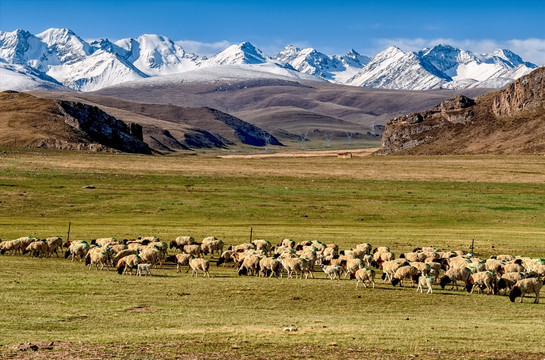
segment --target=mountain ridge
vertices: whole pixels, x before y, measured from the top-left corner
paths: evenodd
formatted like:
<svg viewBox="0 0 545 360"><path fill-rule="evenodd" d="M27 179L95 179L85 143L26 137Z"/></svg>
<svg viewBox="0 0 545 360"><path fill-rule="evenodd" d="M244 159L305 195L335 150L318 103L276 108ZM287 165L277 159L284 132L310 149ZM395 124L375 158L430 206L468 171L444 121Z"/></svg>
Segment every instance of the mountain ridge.
<svg viewBox="0 0 545 360"><path fill-rule="evenodd" d="M112 43L105 37L88 43L71 30L52 28L36 35L21 29L10 32L0 31L0 60L9 64L26 66L44 75L39 77L46 82L49 77L68 88L79 91L92 91L134 80L177 74L199 69L219 67L219 73L227 66L237 65L242 70L248 70L299 78L305 74L318 80L357 86L407 90L446 89L459 89L477 87L489 87L500 88L531 71L535 65L525 61L508 49L499 49L490 54L477 54L444 44L416 52L404 52L398 48L389 48L371 58L361 55L352 49L343 55L328 55L311 48L301 49L288 45L277 55L270 57L249 42L232 45L210 58L188 53L179 45L165 36L153 34L144 34L136 38L122 39Z"/></svg>

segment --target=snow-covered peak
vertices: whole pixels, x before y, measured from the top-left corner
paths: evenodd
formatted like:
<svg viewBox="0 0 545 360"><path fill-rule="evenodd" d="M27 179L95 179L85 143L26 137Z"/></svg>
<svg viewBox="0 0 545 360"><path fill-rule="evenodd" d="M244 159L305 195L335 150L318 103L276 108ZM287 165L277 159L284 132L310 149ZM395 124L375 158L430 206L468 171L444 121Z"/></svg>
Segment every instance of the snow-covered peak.
<svg viewBox="0 0 545 360"><path fill-rule="evenodd" d="M295 59L299 54L301 51L301 49L293 45L287 45L276 55L273 58L276 60L283 62L288 63Z"/></svg>
<svg viewBox="0 0 545 360"><path fill-rule="evenodd" d="M369 57L359 54L356 50L352 49L343 55L338 57L345 65L355 67L362 68L372 60Z"/></svg>
<svg viewBox="0 0 545 360"><path fill-rule="evenodd" d="M47 54L47 45L45 44L37 37L25 30L18 29L12 32L0 32L0 59L3 59L7 63L26 65L34 66L38 64L27 64L35 59L39 59Z"/></svg>
<svg viewBox="0 0 545 360"><path fill-rule="evenodd" d="M69 29L51 28L37 35L48 47L50 52L54 53L61 63L71 64L70 63L82 60L87 56L91 55L94 49L90 45Z"/></svg>
<svg viewBox="0 0 545 360"><path fill-rule="evenodd" d="M497 49L490 55L501 59L502 59L506 61L511 65L515 67L522 65L533 68L537 68L538 67L534 64L529 62L524 62L522 58L508 49Z"/></svg>
<svg viewBox="0 0 545 360"><path fill-rule="evenodd" d="M222 65L245 64L259 64L267 62L269 59L264 53L249 42L244 42L240 44L229 46L228 48L217 54L208 60L208 64L213 65Z"/></svg>

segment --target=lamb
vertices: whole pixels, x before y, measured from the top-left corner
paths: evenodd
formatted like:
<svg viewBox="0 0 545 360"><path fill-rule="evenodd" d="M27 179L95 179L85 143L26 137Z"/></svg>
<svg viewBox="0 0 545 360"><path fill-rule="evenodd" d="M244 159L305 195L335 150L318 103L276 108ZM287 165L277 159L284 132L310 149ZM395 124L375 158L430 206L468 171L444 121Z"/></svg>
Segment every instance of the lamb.
<svg viewBox="0 0 545 360"><path fill-rule="evenodd" d="M509 298L511 302L514 302L517 297L521 297L520 303L523 303L524 294L528 294L535 293L535 298L534 302L535 304L539 303L539 293L543 285L543 280L536 278L527 278L529 279L524 279L517 282L509 294Z"/></svg>
<svg viewBox="0 0 545 360"><path fill-rule="evenodd" d="M137 267L137 276L142 276L142 272L145 272L146 274L147 275L152 276L151 270L152 264L138 264Z"/></svg>
<svg viewBox="0 0 545 360"><path fill-rule="evenodd" d="M203 277L207 277L210 278L209 267L209 261L206 260L201 258L194 258L189 260L189 266L191 267L192 271L192 277L195 276L193 275L198 276L198 270L200 270L204 272Z"/></svg>
<svg viewBox="0 0 545 360"><path fill-rule="evenodd" d="M418 293L419 289L422 294L423 290L423 288L425 285L428 289L427 293L433 293L433 289L432 286L435 280L435 277L431 276L425 276L422 274L418 274L413 277L413 281L417 282L418 285L416 290Z"/></svg>
<svg viewBox="0 0 545 360"><path fill-rule="evenodd" d="M176 260L176 266L177 272L180 272L181 266L188 265L189 265L189 261L189 260L193 258L192 255L183 253L184 254L178 254L175 256ZM186 272L186 274L189 270L189 266Z"/></svg>
<svg viewBox="0 0 545 360"><path fill-rule="evenodd" d="M175 240L171 241L169 248L172 249L172 248L183 249L184 244L185 245L192 245L196 243L193 237L189 236L178 236Z"/></svg>
<svg viewBox="0 0 545 360"><path fill-rule="evenodd" d="M68 258L71 254L73 262L77 255L81 256L80 261L81 262L82 261L89 250L90 249L90 245L85 241L80 241L78 242L72 242L65 254L65 258Z"/></svg>
<svg viewBox="0 0 545 360"><path fill-rule="evenodd" d="M270 277L276 276L277 278L279 275L281 270L280 265L281 267L280 261L273 257L265 257L260 260L259 265L259 275L264 277L268 275Z"/></svg>
<svg viewBox="0 0 545 360"><path fill-rule="evenodd" d="M366 281L372 284L374 290L375 286L375 282L374 279L375 275L375 271L372 269L368 268L364 268L356 271L354 275L350 275L353 276L357 281L357 283L356 288L357 288L360 282L365 286L363 287L367 287Z"/></svg>
<svg viewBox="0 0 545 360"><path fill-rule="evenodd" d="M473 293L473 292L477 286L480 290L484 287L486 288L489 294L497 294L497 290L496 277L495 273L488 271L481 272L475 273L470 276L467 285L466 283L466 288L467 292Z"/></svg>
<svg viewBox="0 0 545 360"><path fill-rule="evenodd" d="M413 284L414 286L413 277L413 276L417 274L418 273L418 269L413 266L407 265L406 265L397 269L395 273L391 282L393 286L396 286L398 283L401 287L404 279L411 279L412 286Z"/></svg>
<svg viewBox="0 0 545 360"><path fill-rule="evenodd" d="M466 267L455 267L457 268L452 268L446 271L444 276L440 280L440 285L443 290L448 283L452 283L452 289L459 287L455 281L464 281L467 287L469 278L472 274L471 270Z"/></svg>
<svg viewBox="0 0 545 360"><path fill-rule="evenodd" d="M201 253L201 248L200 244L194 244L192 245L184 245L183 248L183 252L189 254L190 254L196 257L200 257Z"/></svg>
<svg viewBox="0 0 545 360"><path fill-rule="evenodd" d="M336 279L340 280L340 278L342 271L343 271L341 266L337 265L321 265L321 267L325 274L332 280Z"/></svg>
<svg viewBox="0 0 545 360"><path fill-rule="evenodd" d="M125 274L127 270L130 270L130 274L132 275L132 270L133 268L137 268L137 265L142 262L142 260L138 254L132 254L134 255L129 255L119 260L117 267L117 270L118 274L123 275Z"/></svg>

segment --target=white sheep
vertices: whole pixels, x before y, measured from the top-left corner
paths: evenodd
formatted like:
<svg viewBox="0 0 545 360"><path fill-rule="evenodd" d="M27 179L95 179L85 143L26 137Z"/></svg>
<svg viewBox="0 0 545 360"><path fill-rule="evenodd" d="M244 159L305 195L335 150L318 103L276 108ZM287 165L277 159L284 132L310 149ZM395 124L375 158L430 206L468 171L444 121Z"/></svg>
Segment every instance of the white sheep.
<svg viewBox="0 0 545 360"><path fill-rule="evenodd" d="M200 270L204 272L203 277L207 277L206 276L210 278L209 267L209 261L206 260L201 258L194 258L189 260L189 266L191 267L192 271L191 277L192 276L198 276L198 271Z"/></svg>
<svg viewBox="0 0 545 360"><path fill-rule="evenodd" d="M321 265L321 267L325 274L332 280L336 279L340 280L340 277L343 270L341 266L337 265Z"/></svg>
<svg viewBox="0 0 545 360"><path fill-rule="evenodd" d="M152 276L151 270L152 264L147 263L145 264L141 264L143 263L137 265L137 276L142 276L142 272L145 272L147 276Z"/></svg>
<svg viewBox="0 0 545 360"><path fill-rule="evenodd" d="M68 258L71 254L72 260L73 261L78 256L80 256L80 263L84 259L90 249L90 245L85 241L78 241L76 242L72 242L69 247L67 251L65 253L65 258Z"/></svg>
<svg viewBox="0 0 545 360"><path fill-rule="evenodd" d="M182 250L184 245L191 245L196 243L193 237L189 236L178 236L175 240L171 241L169 248L172 249L172 248L176 248Z"/></svg>
<svg viewBox="0 0 545 360"><path fill-rule="evenodd" d="M467 285L472 272L469 268L464 266L465 267L457 267L451 268L445 272L444 276L440 280L440 285L443 290L445 288L446 284L451 283L452 287L451 289L458 288L457 281L463 281Z"/></svg>
<svg viewBox="0 0 545 360"><path fill-rule="evenodd" d="M522 303L523 301L524 294L528 294L535 293L535 298L534 302L535 304L539 303L539 293L543 285L543 280L536 278L529 278L518 281L512 289L509 295L510 302L514 302L519 295L521 298L520 302Z"/></svg>
<svg viewBox="0 0 545 360"><path fill-rule="evenodd" d="M419 270L413 266L407 265L406 265L397 269L393 277L391 282L393 286L396 286L398 283L401 287L404 279L410 279L412 284L413 285L414 285L413 276L417 274Z"/></svg>
<svg viewBox="0 0 545 360"><path fill-rule="evenodd" d="M476 287L481 291L483 287L487 289L488 294L497 294L496 278L496 274L490 271L483 271L472 274L469 278L466 288L467 291L473 293Z"/></svg>
<svg viewBox="0 0 545 360"><path fill-rule="evenodd" d="M360 282L365 286L363 287L367 287L367 282L371 283L373 287L374 290L375 286L375 282L374 279L375 275L375 271L372 269L368 268L364 268L356 271L354 275L353 275L357 282L356 288L357 288Z"/></svg>
<svg viewBox="0 0 545 360"><path fill-rule="evenodd" d="M416 274L414 280L418 283L416 291L417 291L418 293L419 289L421 294L423 292L423 288L425 285L428 289L427 293L433 293L433 290L432 286L435 280L435 277L431 276L426 276L422 274Z"/></svg>

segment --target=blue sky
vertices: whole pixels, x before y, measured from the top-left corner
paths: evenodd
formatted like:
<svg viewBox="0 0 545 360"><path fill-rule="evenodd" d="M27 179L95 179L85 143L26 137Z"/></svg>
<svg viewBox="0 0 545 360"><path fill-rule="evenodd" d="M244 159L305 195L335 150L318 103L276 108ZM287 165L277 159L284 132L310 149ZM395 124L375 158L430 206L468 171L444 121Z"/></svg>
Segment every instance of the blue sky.
<svg viewBox="0 0 545 360"><path fill-rule="evenodd" d="M352 48L371 57L389 45L396 45L405 50L416 50L442 41L476 52L491 51L498 47L508 47L526 59L545 66L545 1L403 1L267 1L263 0L247 1L201 1L75 0L0 0L0 30L9 31L21 28L36 34L52 27L69 28L85 39L104 37L115 40L147 33L161 34L181 43L189 50L209 54L221 50L229 44L250 41L267 53L274 54L288 43L303 47L310 46L327 53L343 53Z"/></svg>

